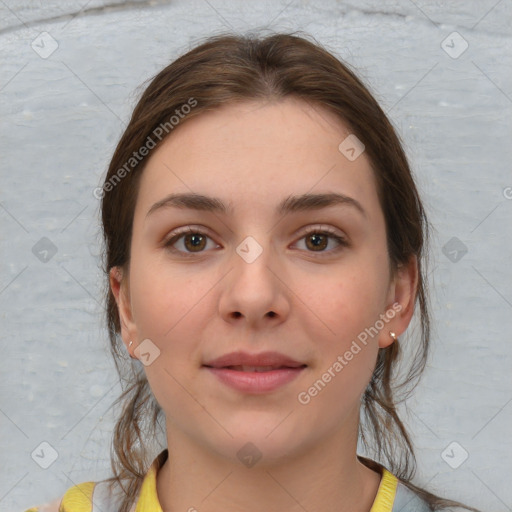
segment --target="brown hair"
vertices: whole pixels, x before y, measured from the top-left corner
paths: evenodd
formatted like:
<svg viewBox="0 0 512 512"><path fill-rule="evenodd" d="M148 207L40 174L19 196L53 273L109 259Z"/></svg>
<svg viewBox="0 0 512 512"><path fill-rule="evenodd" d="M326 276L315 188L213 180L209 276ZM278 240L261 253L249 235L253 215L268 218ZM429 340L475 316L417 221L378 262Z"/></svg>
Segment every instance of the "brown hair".
<svg viewBox="0 0 512 512"><path fill-rule="evenodd" d="M113 433L112 466L114 474L110 481L120 484L127 494L120 512L127 512L136 497L142 480L155 454L153 445L162 413L152 394L140 364L130 362L119 336L120 321L114 296L108 285L109 270L117 265L126 271L129 265L132 227L139 182L146 159L131 163L132 169L126 169L126 163L151 138L158 146L165 138L154 140L160 126L167 126L166 134L173 134L169 119L192 98L196 103L182 122L228 103L252 100L277 100L289 96L297 97L313 105L322 107L337 115L364 144L366 153L373 167L380 201L386 222L388 250L393 271L416 256L419 268L417 301L420 330L411 363L400 380L395 367L404 358L398 341L379 351L375 369L363 397L360 439L372 458L358 457L364 464L378 471L384 466L427 501L434 510L456 506L479 512L475 509L436 496L412 484L416 462L411 440L397 412L397 404L406 398L415 386L426 364L429 346L430 324L424 265L428 223L401 143L392 125L370 92L350 69L320 45L293 34L271 34L267 37L224 35L211 37L174 61L155 76L143 93L113 155L105 181L101 206L105 247L104 270L107 277L106 316L112 352L125 390L117 402L124 406Z"/></svg>

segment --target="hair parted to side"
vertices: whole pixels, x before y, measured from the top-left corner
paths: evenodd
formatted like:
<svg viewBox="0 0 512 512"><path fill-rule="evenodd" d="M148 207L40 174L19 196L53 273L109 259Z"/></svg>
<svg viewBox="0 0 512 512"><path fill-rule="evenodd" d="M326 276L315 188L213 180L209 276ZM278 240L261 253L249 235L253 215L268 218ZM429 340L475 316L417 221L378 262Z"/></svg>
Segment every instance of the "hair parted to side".
<svg viewBox="0 0 512 512"><path fill-rule="evenodd" d="M275 101L292 96L334 113L363 143L375 175L379 198L386 224L388 250L393 271L416 256L419 272L416 303L420 327L413 359L399 381L395 367L402 357L398 342L379 350L376 366L362 401L360 440L372 459L359 456L360 461L374 470L384 466L427 501L434 510L452 507L460 507L478 512L457 502L438 497L412 484L416 463L413 447L405 427L397 414L398 391L404 392L401 400L414 388L425 367L429 350L430 322L424 267L428 222L403 149L395 130L377 102L360 80L349 68L308 35L274 34L266 36L224 34L210 37L160 71L144 91L118 144L108 169L101 204L104 244L104 270L106 277L106 317L112 352L124 389L118 402L123 408L113 433L112 458L113 476L110 481L121 485L127 495L119 512L127 512L137 496L143 478L156 454L153 446L162 412L152 394L140 364L129 359L120 338L120 322L116 302L109 285L109 270L116 266L127 272L129 265L133 219L140 179L147 157L140 161L113 187L105 186L145 143L153 133L192 98L197 102L181 122L228 104L250 100Z"/></svg>

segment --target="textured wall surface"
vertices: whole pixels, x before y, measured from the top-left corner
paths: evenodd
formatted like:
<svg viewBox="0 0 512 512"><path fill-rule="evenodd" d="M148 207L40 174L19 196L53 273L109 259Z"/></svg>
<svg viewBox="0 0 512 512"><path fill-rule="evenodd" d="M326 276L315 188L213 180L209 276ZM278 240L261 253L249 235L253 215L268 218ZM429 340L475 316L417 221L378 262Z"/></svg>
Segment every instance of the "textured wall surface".
<svg viewBox="0 0 512 512"><path fill-rule="evenodd" d="M512 334L512 171L512 1L504 0L436 2L416 1L276 1L244 2L209 0L160 2L152 1L52 0L47 2L4 0L0 2L0 226L0 339L2 366L0 388L0 511L15 511L56 497L74 483L106 477L112 416L109 407L120 391L109 355L102 319L98 200L93 196L137 97L137 87L203 36L227 30L304 30L357 68L401 133L434 227L431 264L434 321L433 354L423 379L410 403L407 421L418 449L419 469L416 481L438 492L495 512L512 511L510 478L512 454Z"/></svg>

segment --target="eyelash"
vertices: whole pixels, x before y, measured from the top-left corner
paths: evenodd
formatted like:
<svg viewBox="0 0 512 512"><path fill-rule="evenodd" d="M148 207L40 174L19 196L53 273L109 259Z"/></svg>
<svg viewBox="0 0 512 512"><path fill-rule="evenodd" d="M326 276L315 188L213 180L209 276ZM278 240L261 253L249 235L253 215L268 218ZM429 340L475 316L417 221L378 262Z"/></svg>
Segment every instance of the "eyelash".
<svg viewBox="0 0 512 512"><path fill-rule="evenodd" d="M317 227L310 228L298 239L301 240L312 234L319 234L328 236L339 244L336 248L329 251L306 251L321 257L329 255L349 246L348 241L332 229L326 226L321 228ZM212 239L208 234L200 229L193 226L187 226L171 234L170 238L164 243L164 247L168 248L172 252L184 257L193 257L198 254L204 253L204 250L196 253L179 251L172 246L185 235L190 234L196 234Z"/></svg>

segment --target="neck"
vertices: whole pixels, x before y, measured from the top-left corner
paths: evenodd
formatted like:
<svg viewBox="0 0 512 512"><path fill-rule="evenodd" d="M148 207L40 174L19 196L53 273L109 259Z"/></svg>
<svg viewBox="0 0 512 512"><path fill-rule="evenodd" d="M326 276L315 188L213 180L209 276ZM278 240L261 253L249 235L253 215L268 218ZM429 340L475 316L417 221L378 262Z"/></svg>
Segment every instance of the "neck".
<svg viewBox="0 0 512 512"><path fill-rule="evenodd" d="M380 474L368 468L357 459L357 428L347 430L356 434L346 436L347 432L338 431L329 438L323 439L322 443L280 461L266 462L262 459L251 467L246 467L236 461L220 457L193 442L190 438L167 424L169 457L157 475L157 493L164 512L185 511L218 512L228 510L232 512L280 511L299 512L306 510L325 510L341 512L370 512L380 481Z"/></svg>

